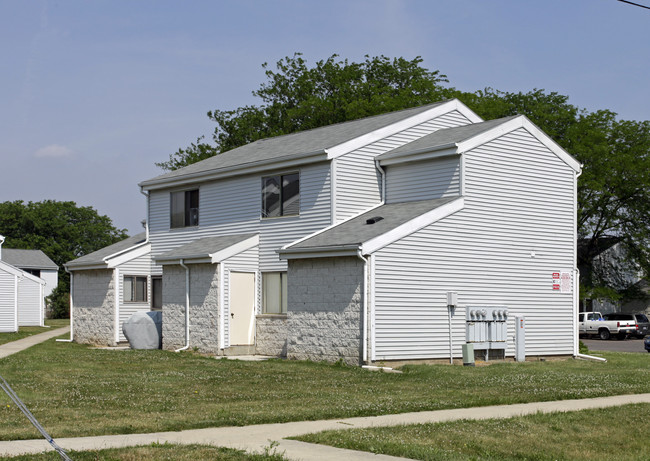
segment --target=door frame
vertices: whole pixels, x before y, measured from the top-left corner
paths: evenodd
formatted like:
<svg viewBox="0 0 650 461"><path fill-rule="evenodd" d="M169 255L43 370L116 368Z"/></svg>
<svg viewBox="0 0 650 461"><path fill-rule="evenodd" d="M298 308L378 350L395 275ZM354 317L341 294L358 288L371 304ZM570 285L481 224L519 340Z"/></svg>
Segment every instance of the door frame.
<svg viewBox="0 0 650 461"><path fill-rule="evenodd" d="M232 318L232 301L233 295L231 279L231 273L244 273L253 275L254 287L254 292L253 294L254 298L252 316L251 320L253 325L252 342L250 345L255 345L256 341L256 315L258 312L258 301L259 297L258 282L258 271L251 269L227 269L228 285L228 313L227 317L228 339L227 344L224 344L226 348L233 346L232 341L232 326L231 322ZM236 343L234 346L238 346Z"/></svg>

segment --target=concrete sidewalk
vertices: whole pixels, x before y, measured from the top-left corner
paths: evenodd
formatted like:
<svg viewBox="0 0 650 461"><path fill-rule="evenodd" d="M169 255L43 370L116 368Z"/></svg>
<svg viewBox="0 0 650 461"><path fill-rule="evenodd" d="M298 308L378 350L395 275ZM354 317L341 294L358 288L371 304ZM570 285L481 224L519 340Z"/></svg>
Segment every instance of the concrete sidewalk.
<svg viewBox="0 0 650 461"><path fill-rule="evenodd" d="M240 427L226 427L144 434L117 435L56 439L57 443L66 450L90 450L145 445L153 443L198 444L218 446L260 452L273 441L279 442L278 452L284 452L289 459L296 460L391 460L401 459L396 457L353 451L283 439L289 437L326 430L393 426L407 424L432 423L465 419L474 420L497 418L505 418L529 414L573 411L622 405L636 403L650 403L650 393L596 398L545 402L420 412L379 416L257 425ZM29 453L37 453L52 449L45 440L0 441L0 455L15 455Z"/></svg>
<svg viewBox="0 0 650 461"><path fill-rule="evenodd" d="M32 346L43 342L49 339L63 335L70 331L70 326L52 329L43 333L33 335L14 341L1 345L0 346L0 359L24 350Z"/></svg>

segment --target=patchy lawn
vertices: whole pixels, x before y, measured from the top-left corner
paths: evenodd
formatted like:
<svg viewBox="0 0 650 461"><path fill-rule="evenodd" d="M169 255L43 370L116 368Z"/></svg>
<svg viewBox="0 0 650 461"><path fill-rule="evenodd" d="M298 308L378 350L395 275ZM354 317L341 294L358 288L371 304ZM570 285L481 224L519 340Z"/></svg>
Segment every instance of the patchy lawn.
<svg viewBox="0 0 650 461"><path fill-rule="evenodd" d="M646 421L650 418L650 404L639 404L611 408L563 413L529 415L515 418L474 421L465 421L378 428L329 431L299 437L295 439L308 442L428 461L439 460L528 460L532 461L553 460L648 460Z"/></svg>
<svg viewBox="0 0 650 461"><path fill-rule="evenodd" d="M49 331L53 328L60 328L69 325L69 319L46 319L45 322L46 327L20 327L18 332L12 333L0 333L0 345L30 336L32 335Z"/></svg>
<svg viewBox="0 0 650 461"><path fill-rule="evenodd" d="M217 426L240 425L374 415L429 410L650 392L650 354L607 353L608 364L575 360L496 364L480 367L433 365L406 366L403 374L371 372L357 368L318 363L274 360L266 362L247 362L215 359L191 353L176 353L164 351L131 351L99 350L72 343L60 343L50 340L20 353L0 360L0 372L53 437L166 431ZM3 393L0 397L0 440L38 438L39 434Z"/></svg>
<svg viewBox="0 0 650 461"><path fill-rule="evenodd" d="M95 461L99 460L122 461L139 461L145 459L149 461L210 461L214 460L225 461L282 461L287 458L277 454L272 454L273 450L267 450L271 453L259 454L250 454L237 450L198 445L155 444L148 446L85 451L73 451L67 452L70 457L76 461ZM60 461L61 457L53 451L36 455L27 455L12 457L0 457L1 461Z"/></svg>

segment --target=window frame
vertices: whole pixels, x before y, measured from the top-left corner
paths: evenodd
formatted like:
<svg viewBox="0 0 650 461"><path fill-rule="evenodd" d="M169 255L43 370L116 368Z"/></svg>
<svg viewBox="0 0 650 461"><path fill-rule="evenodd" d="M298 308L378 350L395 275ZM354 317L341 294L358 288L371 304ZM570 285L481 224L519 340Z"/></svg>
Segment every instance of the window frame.
<svg viewBox="0 0 650 461"><path fill-rule="evenodd" d="M132 304L136 303L141 304L149 302L149 277L141 275L123 275L122 286L122 299L124 303L128 303ZM144 279L144 289L143 293L144 297L144 300L136 299L138 293L137 286L138 279ZM131 299L127 300L126 291L126 279L132 279L131 284L131 290L130 297Z"/></svg>
<svg viewBox="0 0 650 461"><path fill-rule="evenodd" d="M262 296L262 315L287 315L288 307L288 299L287 295L288 287L287 271L270 271L261 273L262 288L261 292ZM267 312L267 276L271 275L280 275L280 280L278 293L280 298L279 301L279 312Z"/></svg>
<svg viewBox="0 0 650 461"><path fill-rule="evenodd" d="M190 227L198 227L200 223L200 188L195 188L170 191L169 210L169 223L170 229L182 229ZM174 196L178 196L178 194L183 194L181 204L182 202L182 210L175 213L174 207L175 201ZM175 214L182 214L183 225L175 223ZM192 201L192 193L196 193L196 207L191 207ZM196 208L196 222L192 223L192 217L191 210Z"/></svg>
<svg viewBox="0 0 650 461"><path fill-rule="evenodd" d="M300 193L301 175L300 170L262 176L261 179L261 219L271 219L300 216ZM291 176L296 174L298 187L297 198L298 203L296 213L286 214L284 208L284 192L283 181L284 177ZM266 179L277 178L279 186L279 196L278 200L280 209L279 215L275 216L267 216L267 210L265 204L264 187L265 189Z"/></svg>

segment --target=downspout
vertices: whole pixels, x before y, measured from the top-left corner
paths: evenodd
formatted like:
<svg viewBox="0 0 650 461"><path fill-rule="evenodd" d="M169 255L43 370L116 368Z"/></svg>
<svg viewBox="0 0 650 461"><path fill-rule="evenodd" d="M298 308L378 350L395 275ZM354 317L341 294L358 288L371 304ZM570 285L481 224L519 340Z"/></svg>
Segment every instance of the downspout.
<svg viewBox="0 0 650 461"><path fill-rule="evenodd" d="M362 260L364 264L363 269L363 286L362 309L363 326L362 331L362 359L365 365L368 361L367 339L368 319L367 299L368 281L368 260L362 256L361 249L357 249L357 254L358 258Z"/></svg>
<svg viewBox="0 0 650 461"><path fill-rule="evenodd" d="M577 267L577 184L581 171L576 173L574 184L574 221L574 258L573 305L573 312L574 348L574 358L604 362L608 361L604 358L579 353L579 333L577 321L578 317L579 289L579 277L580 273Z"/></svg>
<svg viewBox="0 0 650 461"><path fill-rule="evenodd" d="M120 273L119 268L114 268L114 301L115 305L114 316L114 340L116 347L119 342L120 310L121 289L120 284Z"/></svg>
<svg viewBox="0 0 650 461"><path fill-rule="evenodd" d="M66 266L64 266L65 271L70 274L70 294L69 301L70 307L69 311L70 321L70 339L57 339L56 342L72 342L74 337L73 335L74 329L74 299L73 295L74 291L74 274L68 270Z"/></svg>
<svg viewBox="0 0 650 461"><path fill-rule="evenodd" d="M146 197L146 218L145 225L146 237L145 242L149 242L149 231L150 199L150 195L148 192L144 192L142 187L140 187L140 193Z"/></svg>
<svg viewBox="0 0 650 461"><path fill-rule="evenodd" d="M384 205L386 200L386 175L385 171L381 166L378 160L375 157L375 165L376 169L380 172L381 178L381 201L380 205Z"/></svg>
<svg viewBox="0 0 650 461"><path fill-rule="evenodd" d="M189 349L190 343L189 317L190 299L190 288L189 267L184 264L182 259L180 259L180 266L184 268L186 272L186 290L185 320L185 330L186 342L184 347L175 350L175 352L178 352Z"/></svg>
<svg viewBox="0 0 650 461"><path fill-rule="evenodd" d="M2 260L2 246L5 240L5 237L2 235L0 235L0 260Z"/></svg>

